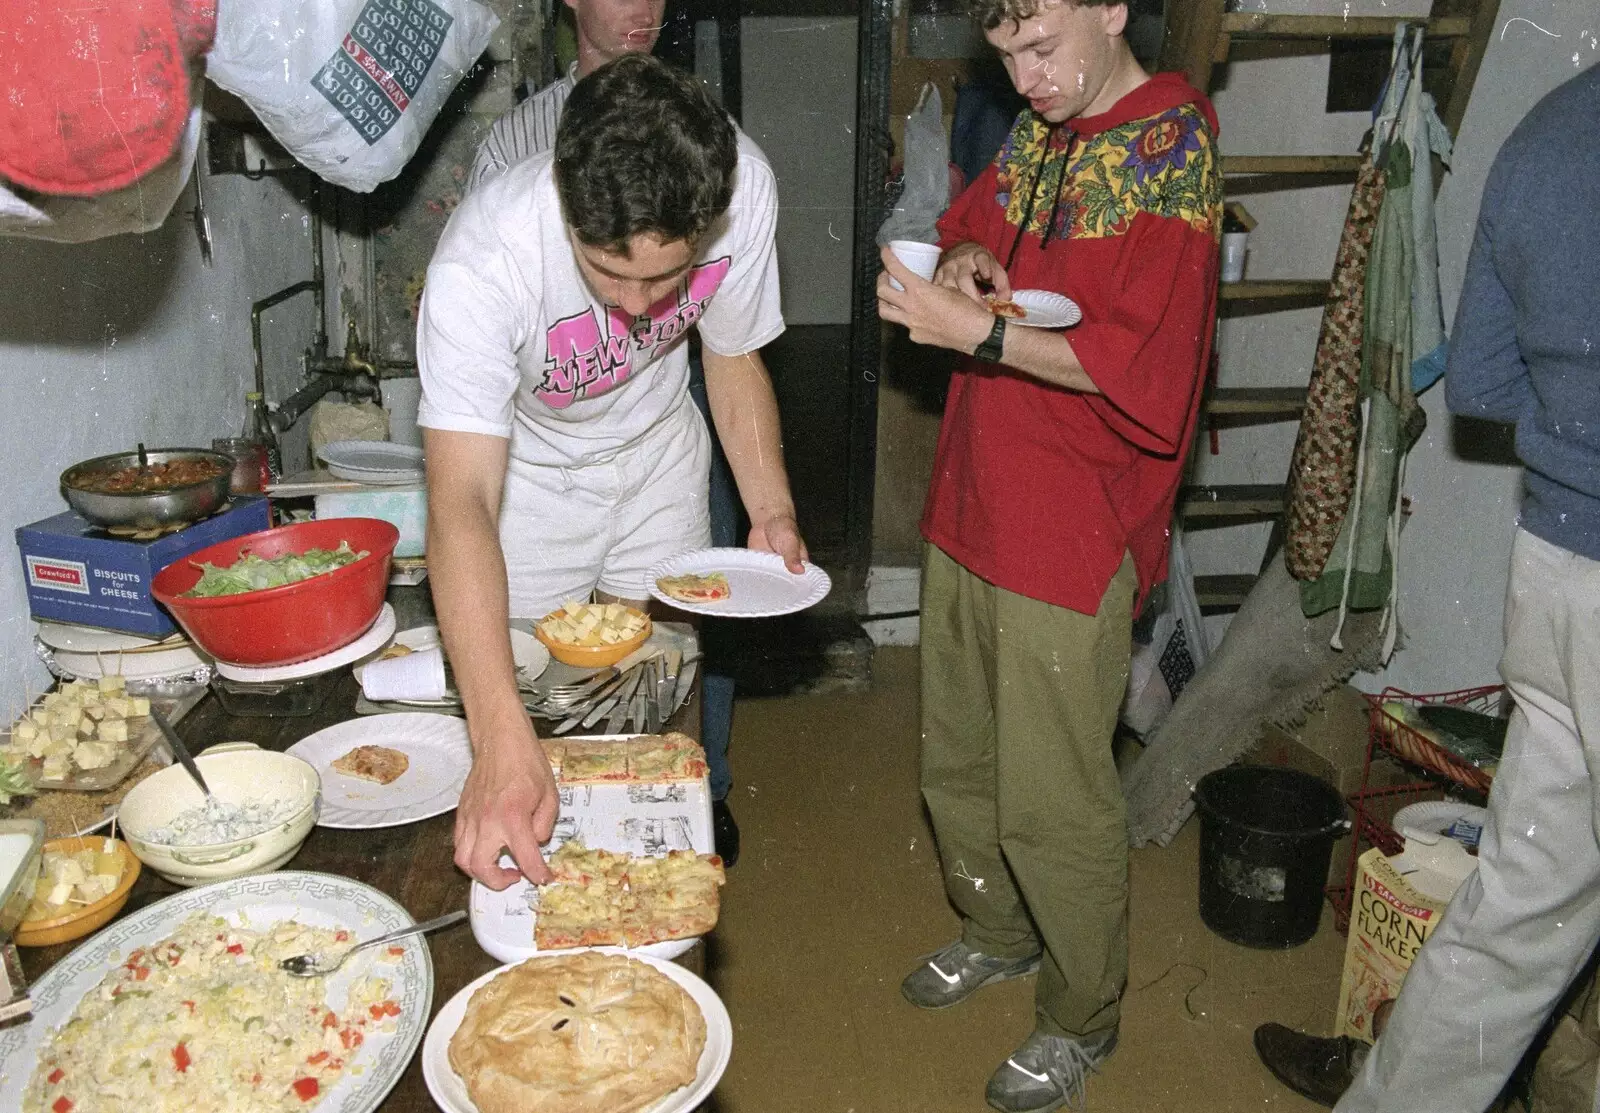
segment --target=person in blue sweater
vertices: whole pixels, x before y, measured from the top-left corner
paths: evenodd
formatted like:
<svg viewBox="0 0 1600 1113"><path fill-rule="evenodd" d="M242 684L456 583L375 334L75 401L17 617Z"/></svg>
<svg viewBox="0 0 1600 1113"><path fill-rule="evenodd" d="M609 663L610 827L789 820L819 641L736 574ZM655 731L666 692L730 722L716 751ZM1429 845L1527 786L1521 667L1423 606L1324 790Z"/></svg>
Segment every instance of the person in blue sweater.
<svg viewBox="0 0 1600 1113"><path fill-rule="evenodd" d="M1460 888L1411 968L1379 1040L1361 1062L1342 1041L1298 1037L1302 1080L1329 1080L1345 1062L1355 1069L1335 1113L1477 1113L1490 1106L1600 938L1600 128L1600 67L1592 67L1547 95L1514 130L1495 160L1486 184L1449 350L1445 396L1453 414L1515 425L1516 451L1526 469L1520 518L1511 556L1500 670L1514 702L1504 751L1490 795L1476 872Z"/></svg>

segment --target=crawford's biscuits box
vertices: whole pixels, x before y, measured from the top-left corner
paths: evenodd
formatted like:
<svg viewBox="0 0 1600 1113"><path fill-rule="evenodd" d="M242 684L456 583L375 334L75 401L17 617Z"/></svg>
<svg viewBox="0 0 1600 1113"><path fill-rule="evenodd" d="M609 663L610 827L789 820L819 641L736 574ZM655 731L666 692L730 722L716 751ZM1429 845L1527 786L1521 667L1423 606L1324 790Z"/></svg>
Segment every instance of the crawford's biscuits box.
<svg viewBox="0 0 1600 1113"><path fill-rule="evenodd" d="M157 638L166 636L178 628L150 594L150 581L166 565L213 544L270 527L268 500L262 496L235 496L229 508L179 531L144 541L113 536L70 511L16 529L15 534L24 568L24 582L33 619L80 624Z"/></svg>

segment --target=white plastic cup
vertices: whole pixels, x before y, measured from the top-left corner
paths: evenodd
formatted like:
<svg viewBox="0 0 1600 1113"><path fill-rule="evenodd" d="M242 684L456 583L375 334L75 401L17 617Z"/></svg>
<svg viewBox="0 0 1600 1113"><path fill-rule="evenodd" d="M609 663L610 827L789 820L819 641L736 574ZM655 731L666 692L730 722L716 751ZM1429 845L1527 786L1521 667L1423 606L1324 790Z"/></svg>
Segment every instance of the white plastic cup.
<svg viewBox="0 0 1600 1113"><path fill-rule="evenodd" d="M443 652L437 647L393 658L375 660L362 667L361 684L365 697L374 702L397 700L440 700L447 694Z"/></svg>
<svg viewBox="0 0 1600 1113"><path fill-rule="evenodd" d="M1240 282L1244 277L1248 232L1230 232L1223 234L1221 254L1221 281L1226 282Z"/></svg>
<svg viewBox="0 0 1600 1113"><path fill-rule="evenodd" d="M906 240L892 240L888 245L896 258L911 271L927 281L932 281L941 253L938 245ZM896 290L903 290L904 286L891 277L890 284Z"/></svg>

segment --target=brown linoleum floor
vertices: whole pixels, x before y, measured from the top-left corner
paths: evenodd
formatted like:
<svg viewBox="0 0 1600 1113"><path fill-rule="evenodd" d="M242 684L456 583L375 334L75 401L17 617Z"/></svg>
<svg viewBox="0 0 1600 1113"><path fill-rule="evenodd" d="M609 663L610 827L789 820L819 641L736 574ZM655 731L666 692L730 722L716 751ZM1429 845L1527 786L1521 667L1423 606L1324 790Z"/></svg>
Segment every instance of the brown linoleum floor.
<svg viewBox="0 0 1600 1113"><path fill-rule="evenodd" d="M915 649L885 648L875 654L873 687L865 693L797 696L738 702L732 758L736 786L730 799L742 829L742 853L724 892L722 916L708 957L709 979L727 1004L735 1029L733 1059L709 1107L717 1113L982 1113L985 1080L1032 1028L1032 979L1000 983L952 1009L930 1013L913 1008L899 995L898 984L920 957L956 937L957 923L943 896L937 859L917 790L917 662ZM1118 1051L1089 1085L1087 1108L1095 1113L1230 1113L1261 1110L1295 1113L1320 1108L1285 1089L1261 1067L1250 1044L1254 1026L1269 1019L1325 1034L1333 1017L1344 939L1333 930L1326 905L1321 930L1309 944L1286 952L1261 952L1226 943L1203 926L1197 912L1198 819L1189 822L1171 847L1136 850L1132 863L1131 971Z"/></svg>

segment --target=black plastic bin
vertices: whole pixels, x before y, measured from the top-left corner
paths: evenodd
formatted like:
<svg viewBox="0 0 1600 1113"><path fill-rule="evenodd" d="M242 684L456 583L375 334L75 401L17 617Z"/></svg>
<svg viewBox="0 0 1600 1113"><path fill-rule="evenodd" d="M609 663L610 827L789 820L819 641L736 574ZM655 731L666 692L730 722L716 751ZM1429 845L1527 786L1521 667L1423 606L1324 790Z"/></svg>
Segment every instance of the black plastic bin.
<svg viewBox="0 0 1600 1113"><path fill-rule="evenodd" d="M1348 827L1344 801L1330 784L1307 773L1265 766L1233 766L1207 774L1198 784L1193 795L1202 820L1199 878L1199 908L1203 922L1228 941L1257 948L1280 949L1301 945L1312 937L1317 929L1333 844Z"/></svg>

